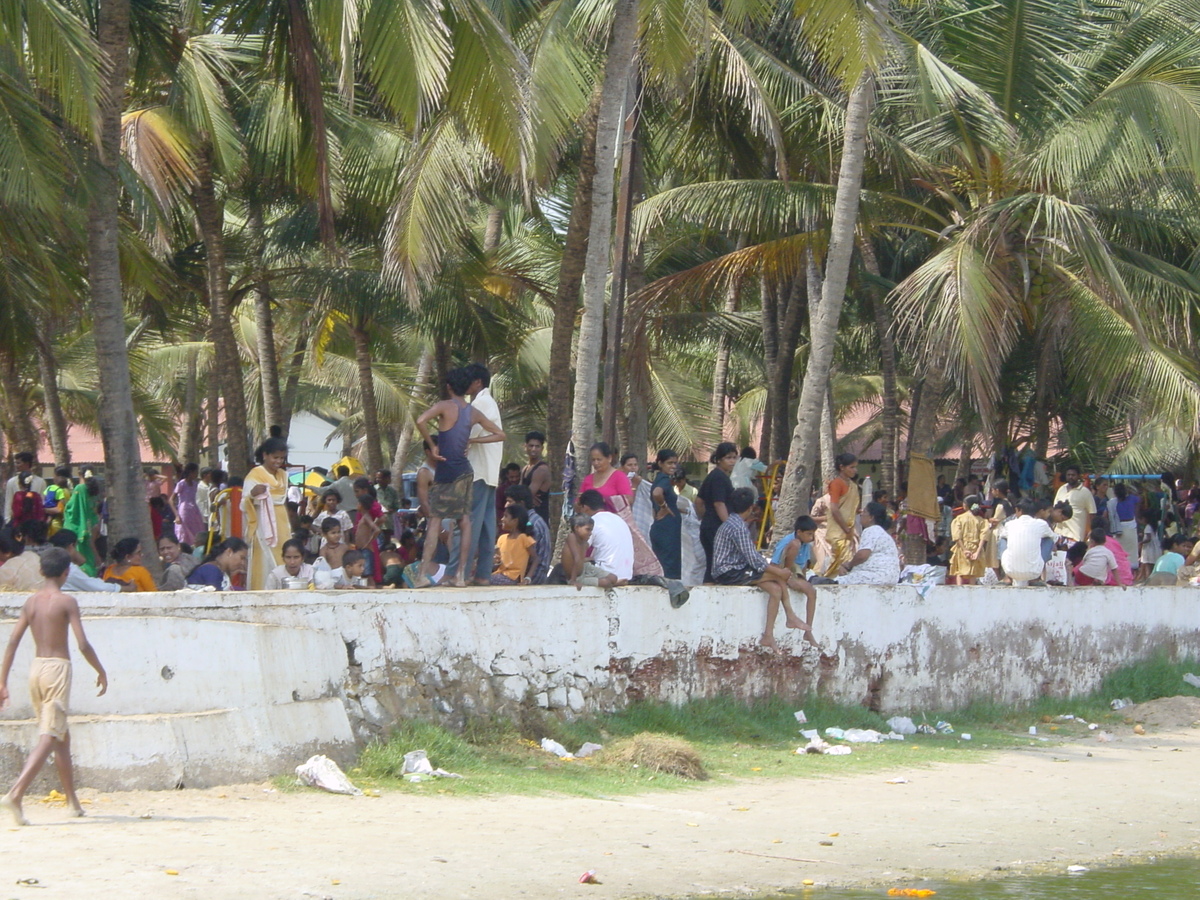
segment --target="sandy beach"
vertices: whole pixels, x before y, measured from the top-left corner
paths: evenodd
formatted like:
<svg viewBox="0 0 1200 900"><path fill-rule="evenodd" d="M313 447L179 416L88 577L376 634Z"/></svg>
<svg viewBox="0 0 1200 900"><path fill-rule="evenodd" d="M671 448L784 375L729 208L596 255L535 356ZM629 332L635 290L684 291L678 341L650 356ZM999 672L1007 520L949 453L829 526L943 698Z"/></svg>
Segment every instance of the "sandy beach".
<svg viewBox="0 0 1200 900"><path fill-rule="evenodd" d="M1092 737L998 752L983 760L822 779L793 778L731 783L603 800L568 797L466 797L385 793L380 798L278 792L263 784L200 790L99 794L87 791L89 818L69 819L65 809L29 801L30 828L0 825L0 879L4 897L24 900L80 897L259 898L681 897L713 893L756 894L798 889L808 880L821 885L906 884L924 876L978 877L1108 863L1144 854L1193 852L1200 848L1200 818L1193 791L1200 758L1200 730L1175 721L1135 736L1127 726L1105 744ZM591 868L601 883L584 886L577 879Z"/></svg>

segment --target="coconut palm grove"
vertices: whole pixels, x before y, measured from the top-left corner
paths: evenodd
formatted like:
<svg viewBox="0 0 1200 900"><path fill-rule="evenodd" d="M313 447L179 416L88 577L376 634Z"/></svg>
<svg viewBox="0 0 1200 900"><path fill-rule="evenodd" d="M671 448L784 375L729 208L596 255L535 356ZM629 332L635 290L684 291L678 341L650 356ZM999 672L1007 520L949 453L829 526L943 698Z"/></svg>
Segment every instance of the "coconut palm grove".
<svg viewBox="0 0 1200 900"><path fill-rule="evenodd" d="M400 476L425 460L418 415L446 396L447 378L472 362L485 365L503 421L502 463L525 463L525 434L543 433L554 524L578 496L594 442L645 462L668 448L696 479L721 441L752 447L783 476L770 484L777 535L789 532L848 450L874 462L874 488L901 494L913 457L936 460L950 483L978 461L1020 455L1091 474L1195 477L1200 432L1200 3L1179 0L6 0L0 7L0 412L5 458L33 452L42 466L72 464L70 436L84 430L101 436L108 535L134 535L153 548L143 456L246 476L264 439L288 439L297 415L320 416L336 434L328 452Z"/></svg>

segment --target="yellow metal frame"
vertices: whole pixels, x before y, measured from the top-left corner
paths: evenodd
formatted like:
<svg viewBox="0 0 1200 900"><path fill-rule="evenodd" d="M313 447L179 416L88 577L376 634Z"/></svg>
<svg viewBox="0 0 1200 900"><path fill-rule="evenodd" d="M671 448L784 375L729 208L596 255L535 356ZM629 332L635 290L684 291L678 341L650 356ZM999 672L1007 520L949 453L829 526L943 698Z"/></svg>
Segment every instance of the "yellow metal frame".
<svg viewBox="0 0 1200 900"><path fill-rule="evenodd" d="M759 528L756 545L760 550L764 548L765 542L769 541L770 530L773 526L774 511L773 507L776 494L781 482L782 474L786 466L786 460L781 460L771 464L766 473L758 476L763 485L766 502Z"/></svg>

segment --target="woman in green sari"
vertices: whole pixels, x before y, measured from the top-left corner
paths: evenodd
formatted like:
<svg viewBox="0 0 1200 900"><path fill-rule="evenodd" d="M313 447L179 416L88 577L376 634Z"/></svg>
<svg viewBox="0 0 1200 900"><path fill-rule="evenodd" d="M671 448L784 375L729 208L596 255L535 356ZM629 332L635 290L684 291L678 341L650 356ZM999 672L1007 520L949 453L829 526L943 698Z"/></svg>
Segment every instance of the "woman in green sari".
<svg viewBox="0 0 1200 900"><path fill-rule="evenodd" d="M82 567L89 576L96 577L98 569L98 561L94 543L100 521L97 506L99 487L93 478L85 477L84 483L72 493L65 507L63 517L63 527L72 531L78 536L78 549L85 561Z"/></svg>

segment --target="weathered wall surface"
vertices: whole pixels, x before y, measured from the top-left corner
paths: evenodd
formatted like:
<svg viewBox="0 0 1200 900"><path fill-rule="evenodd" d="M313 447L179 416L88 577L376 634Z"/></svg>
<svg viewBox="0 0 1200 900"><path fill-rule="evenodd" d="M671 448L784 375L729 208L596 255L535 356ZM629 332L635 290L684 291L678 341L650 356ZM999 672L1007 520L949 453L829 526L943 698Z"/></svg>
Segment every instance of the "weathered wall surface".
<svg viewBox="0 0 1200 900"><path fill-rule="evenodd" d="M403 717L422 716L460 727L470 716L520 716L531 709L567 716L620 707L636 698L678 701L724 693L750 698L780 695L798 699L811 692L889 712L948 709L978 697L1012 701L1091 690L1113 668L1162 647L1177 655L1200 654L1199 593L1187 588L1110 588L1040 589L935 587L923 598L910 586L889 588L839 587L820 590L817 618L820 651L777 629L783 649L771 654L757 647L766 604L761 592L744 588L696 588L684 608L672 610L662 589L500 588L222 594L80 595L89 634L111 674L110 694L96 699L87 663L76 660L72 734L83 777L100 786L189 786L256 777L288 769L318 750L345 759L360 744ZM0 777L9 777L34 735L23 681L31 648L25 645L10 680L15 703L0 713Z"/></svg>

